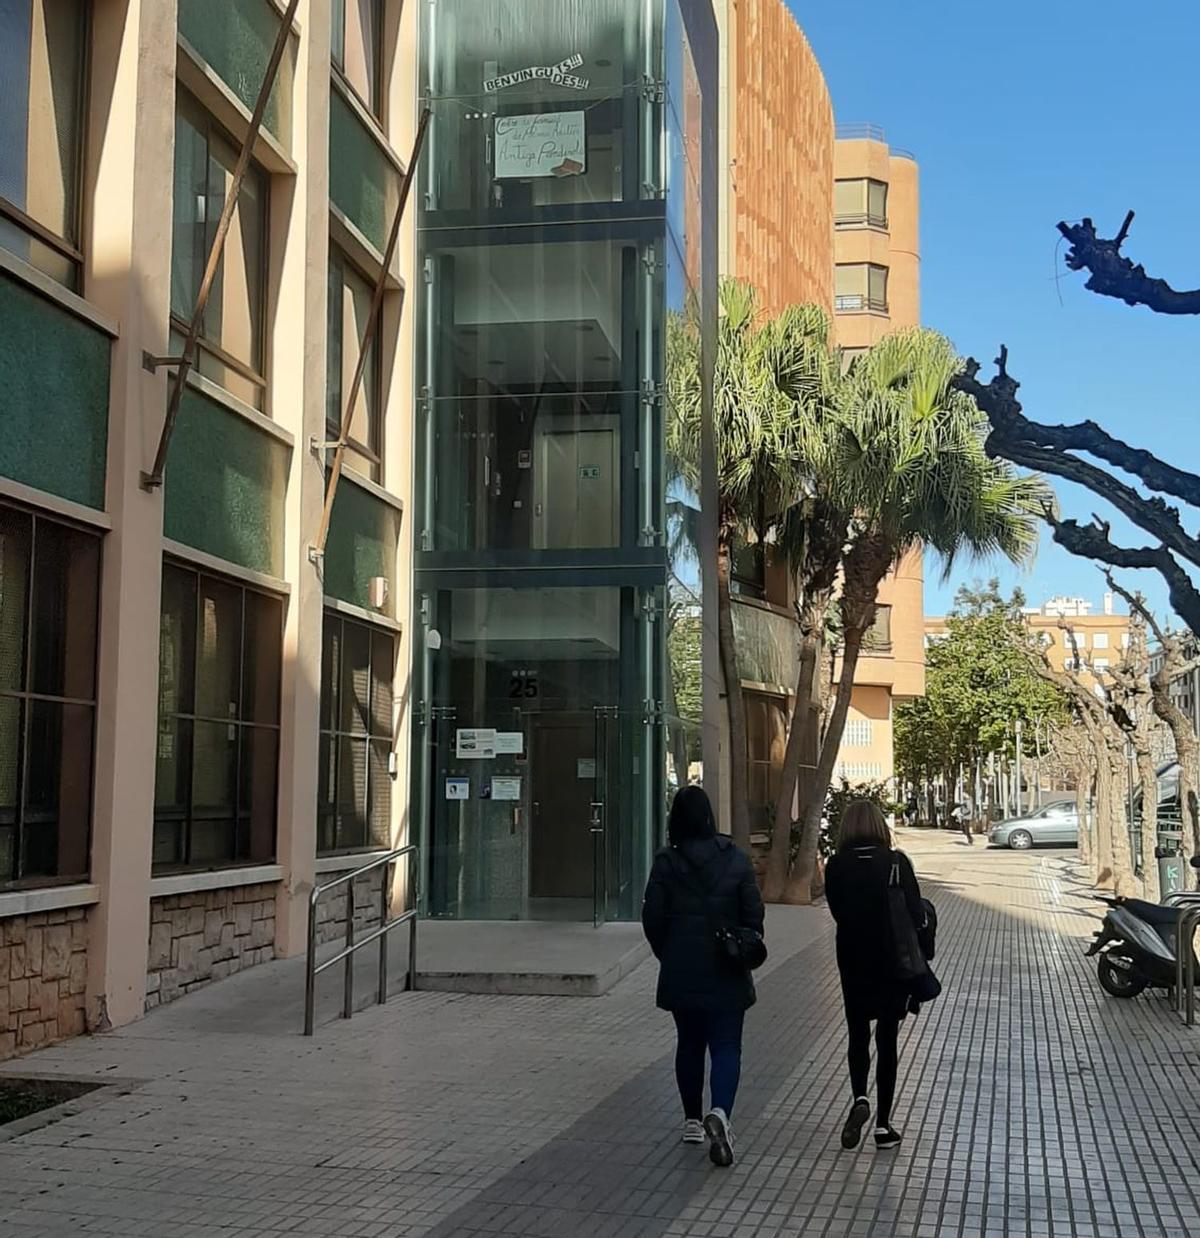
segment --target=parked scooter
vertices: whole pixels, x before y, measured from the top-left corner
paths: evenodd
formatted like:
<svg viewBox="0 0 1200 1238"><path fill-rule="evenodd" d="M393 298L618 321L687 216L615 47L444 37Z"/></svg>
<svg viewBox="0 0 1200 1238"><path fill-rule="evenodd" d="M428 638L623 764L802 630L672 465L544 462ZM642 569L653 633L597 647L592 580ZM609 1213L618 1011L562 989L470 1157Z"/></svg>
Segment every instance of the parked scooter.
<svg viewBox="0 0 1200 1238"><path fill-rule="evenodd" d="M1133 998L1149 987L1169 989L1175 985L1177 972L1176 953L1176 928L1184 908L1151 903L1144 900L1114 896L1099 896L1098 900L1110 907L1085 956L1098 956L1098 980L1104 991L1117 998ZM1200 870L1200 856L1191 861ZM1196 961L1197 974L1200 974L1200 961Z"/></svg>

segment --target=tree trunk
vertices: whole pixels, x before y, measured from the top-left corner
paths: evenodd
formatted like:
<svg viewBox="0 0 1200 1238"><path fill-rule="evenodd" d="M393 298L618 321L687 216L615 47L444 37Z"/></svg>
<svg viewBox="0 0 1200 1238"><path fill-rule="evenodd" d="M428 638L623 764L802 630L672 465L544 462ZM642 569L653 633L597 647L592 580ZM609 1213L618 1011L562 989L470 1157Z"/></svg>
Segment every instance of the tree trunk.
<svg viewBox="0 0 1200 1238"><path fill-rule="evenodd" d="M718 546L718 635L721 665L726 695L729 732L729 787L732 837L736 845L748 852L750 845L750 833L747 794L747 737L745 707L738 667L736 644L733 628L730 585L732 546L728 537L721 537Z"/></svg>
<svg viewBox="0 0 1200 1238"><path fill-rule="evenodd" d="M845 630L841 674L823 738L816 771L807 796L801 806L801 836L795 867L787 889L787 902L808 903L812 898L812 883L815 873L821 819L844 731L854 685L853 680L866 630L870 624L847 625Z"/></svg>
<svg viewBox="0 0 1200 1238"><path fill-rule="evenodd" d="M1113 883L1112 820L1112 769L1109 761L1107 744L1099 724L1084 714L1084 723L1095 752L1093 879L1096 885L1110 887Z"/></svg>
<svg viewBox="0 0 1200 1238"><path fill-rule="evenodd" d="M1089 820L1089 800L1093 782L1090 769L1086 767L1086 762L1081 755L1076 783L1076 790L1075 794L1077 818L1079 823L1078 846L1080 862L1091 871L1093 859L1093 825Z"/></svg>
<svg viewBox="0 0 1200 1238"><path fill-rule="evenodd" d="M1108 751L1110 765L1112 770L1111 845L1113 876L1113 888L1118 895L1134 896L1138 890L1133 870L1130 830L1126 806L1127 798L1124 782L1128 775L1128 764L1124 757L1123 743L1115 749L1110 743Z"/></svg>
<svg viewBox="0 0 1200 1238"><path fill-rule="evenodd" d="M1166 724L1171 731L1180 768L1179 792L1180 800L1182 844L1186 876L1191 870L1190 861L1193 856L1200 853L1200 805L1197 793L1198 774L1200 770L1200 745L1192 721L1175 703L1170 696L1171 667L1164 661L1164 669L1151 678L1152 703L1155 714ZM1157 784L1154 797L1157 803Z"/></svg>
<svg viewBox="0 0 1200 1238"><path fill-rule="evenodd" d="M815 749L819 724L819 715L814 689L820 656L819 640L802 634L796 693L784 757L780 788L775 808L771 847L764 886L764 899L770 903L783 898L789 876L792 833L796 792L802 764L807 760L812 764L810 753Z"/></svg>
<svg viewBox="0 0 1200 1238"><path fill-rule="evenodd" d="M1142 793L1142 818L1140 831L1141 849L1141 874L1144 899L1157 903L1161 897L1157 858L1155 853L1158 841L1157 786L1157 774L1147 737L1140 737L1136 753L1138 778Z"/></svg>
<svg viewBox="0 0 1200 1238"><path fill-rule="evenodd" d="M782 770L782 779L775 810L771 847L764 890L765 901L778 901L784 896L790 873L792 836L798 787L803 803L817 762L821 725L821 694L819 684L819 673L822 663L823 635L830 598L826 592L804 604L800 616L800 650L796 692Z"/></svg>

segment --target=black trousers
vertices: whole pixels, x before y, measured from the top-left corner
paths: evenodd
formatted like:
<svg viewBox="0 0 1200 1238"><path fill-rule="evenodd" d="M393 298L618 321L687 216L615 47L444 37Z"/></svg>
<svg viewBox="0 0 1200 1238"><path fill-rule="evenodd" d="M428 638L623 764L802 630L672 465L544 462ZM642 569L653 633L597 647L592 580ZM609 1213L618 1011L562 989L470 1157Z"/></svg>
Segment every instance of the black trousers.
<svg viewBox="0 0 1200 1238"><path fill-rule="evenodd" d="M877 1054L876 1073L877 1103L876 1126L887 1126L890 1121L898 1070L898 1036L900 1020L893 1017L876 1019L875 1036ZM865 1097L867 1093L870 1064L871 1020L847 1013L848 1044L848 1061L854 1098Z"/></svg>

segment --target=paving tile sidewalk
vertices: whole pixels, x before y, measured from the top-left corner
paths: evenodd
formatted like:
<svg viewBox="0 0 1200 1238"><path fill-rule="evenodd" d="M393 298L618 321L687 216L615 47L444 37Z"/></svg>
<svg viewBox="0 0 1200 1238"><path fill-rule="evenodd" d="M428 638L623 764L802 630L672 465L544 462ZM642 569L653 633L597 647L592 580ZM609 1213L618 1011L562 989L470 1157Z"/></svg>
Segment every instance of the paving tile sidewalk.
<svg viewBox="0 0 1200 1238"><path fill-rule="evenodd" d="M898 1116L907 1138L897 1154L843 1153L836 1140L847 1098L840 1005L825 909L783 909L771 918L772 962L749 1020L744 1081L738 1105L739 1163L727 1173L678 1143L669 1022L652 1008L653 967L643 967L604 998L482 997L417 992L302 1039L252 1001L279 988L268 967L189 998L113 1035L69 1043L10 1068L130 1081L68 1119L0 1143L0 1235L142 1234L165 1238L247 1235L459 1236L825 1236L1174 1238L1200 1233L1200 1135L1191 1100L1200 1105L1200 1034L1182 1027L1158 998L1120 1004L1102 995L1081 953L1092 916L1071 863L1057 853L1010 854L966 848L957 837L913 834L904 840L940 909L944 998L904 1026Z"/></svg>

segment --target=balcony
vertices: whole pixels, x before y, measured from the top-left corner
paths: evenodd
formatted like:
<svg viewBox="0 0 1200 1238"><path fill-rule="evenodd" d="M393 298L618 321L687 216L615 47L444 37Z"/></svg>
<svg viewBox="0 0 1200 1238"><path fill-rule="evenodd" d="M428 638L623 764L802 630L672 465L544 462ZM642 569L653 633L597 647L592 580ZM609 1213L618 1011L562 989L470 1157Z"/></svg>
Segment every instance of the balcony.
<svg viewBox="0 0 1200 1238"><path fill-rule="evenodd" d="M873 298L863 294L843 294L835 297L835 313L855 313L866 312L888 314L888 303L886 299Z"/></svg>
<svg viewBox="0 0 1200 1238"><path fill-rule="evenodd" d="M889 221L886 214L870 213L843 213L835 216L835 228L839 230L850 230L867 228L887 232L889 227Z"/></svg>

